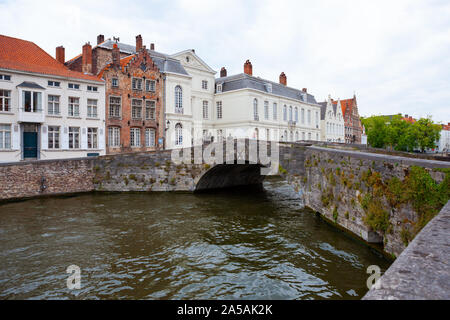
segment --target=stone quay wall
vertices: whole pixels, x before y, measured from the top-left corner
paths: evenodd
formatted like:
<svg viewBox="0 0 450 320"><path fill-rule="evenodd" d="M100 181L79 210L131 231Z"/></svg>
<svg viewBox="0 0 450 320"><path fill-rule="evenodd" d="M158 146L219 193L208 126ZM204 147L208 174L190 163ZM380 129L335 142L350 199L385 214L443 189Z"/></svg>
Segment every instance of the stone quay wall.
<svg viewBox="0 0 450 320"><path fill-rule="evenodd" d="M450 200L439 214L431 221L424 228L396 260L366 295L362 300L450 300L450 269L448 265L450 258L449 233L450 231Z"/></svg>
<svg viewBox="0 0 450 320"><path fill-rule="evenodd" d="M450 178L450 163L445 162L401 157L310 146L298 146L292 145L290 155L286 154L281 160L281 171L285 170L286 179L302 194L306 206L319 213L332 223L355 234L367 242L383 244L384 251L394 257L398 256L426 223L438 212L439 204L435 198L440 196L444 199L448 190ZM433 189L428 193L426 189L430 184ZM297 153L304 154L302 159ZM432 195L433 199L425 198ZM298 161L304 161L302 166ZM292 161L298 162L292 165Z"/></svg>
<svg viewBox="0 0 450 320"><path fill-rule="evenodd" d="M94 176L93 167L93 159L86 158L80 159L54 160L46 160L10 163L4 163L0 164L0 201L14 200L42 196L89 192L93 191L95 188L93 181Z"/></svg>

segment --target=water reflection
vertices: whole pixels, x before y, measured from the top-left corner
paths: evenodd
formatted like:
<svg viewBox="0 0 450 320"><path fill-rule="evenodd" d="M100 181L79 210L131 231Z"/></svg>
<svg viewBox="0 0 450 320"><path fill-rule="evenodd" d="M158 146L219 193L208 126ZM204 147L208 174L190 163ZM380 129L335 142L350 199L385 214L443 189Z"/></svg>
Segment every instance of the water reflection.
<svg viewBox="0 0 450 320"><path fill-rule="evenodd" d="M389 263L366 247L346 236L301 207L301 203L294 191L282 181L267 181L263 190L250 189L200 194L96 194L65 198L42 199L0 206L0 299L32 298L37 299L289 299L358 299L366 293L367 266L375 264L386 270ZM71 291L66 288L66 268L73 264L81 267L82 289Z"/></svg>

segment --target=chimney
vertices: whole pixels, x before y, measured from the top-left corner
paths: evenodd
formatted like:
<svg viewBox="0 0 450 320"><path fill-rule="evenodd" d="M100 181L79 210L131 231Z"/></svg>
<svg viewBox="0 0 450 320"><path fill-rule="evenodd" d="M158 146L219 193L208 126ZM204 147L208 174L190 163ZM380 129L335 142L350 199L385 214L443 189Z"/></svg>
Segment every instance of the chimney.
<svg viewBox="0 0 450 320"><path fill-rule="evenodd" d="M101 34L97 36L97 45L98 45L104 42L104 35Z"/></svg>
<svg viewBox="0 0 450 320"><path fill-rule="evenodd" d="M136 52L140 51L142 48L143 43L142 38L142 37L143 36L139 35L137 36L136 37Z"/></svg>
<svg viewBox="0 0 450 320"><path fill-rule="evenodd" d="M223 77L227 77L227 71L225 67L222 67L220 71L220 75L221 79Z"/></svg>
<svg viewBox="0 0 450 320"><path fill-rule="evenodd" d="M113 66L118 67L119 67L120 63L120 51L116 43L113 44L112 55L112 62Z"/></svg>
<svg viewBox="0 0 450 320"><path fill-rule="evenodd" d="M60 47L56 47L56 53L55 57L57 61L63 64L64 64L65 60L65 48L62 46L58 46Z"/></svg>
<svg viewBox="0 0 450 320"><path fill-rule="evenodd" d="M284 72L282 72L279 77L279 83L285 86L287 86L287 78Z"/></svg>
<svg viewBox="0 0 450 320"><path fill-rule="evenodd" d="M155 45L156 44L152 43L150 45L150 50L153 51L155 50Z"/></svg>
<svg viewBox="0 0 450 320"><path fill-rule="evenodd" d="M248 75L252 76L252 65L250 61L248 60L247 59L244 65L244 73L248 74Z"/></svg>
<svg viewBox="0 0 450 320"><path fill-rule="evenodd" d="M408 118L408 114L405 114L405 118Z"/></svg>
<svg viewBox="0 0 450 320"><path fill-rule="evenodd" d="M92 73L92 48L89 42L82 47L82 72L85 73Z"/></svg>
<svg viewBox="0 0 450 320"><path fill-rule="evenodd" d="M307 93L307 88L303 88L302 91L302 92Z"/></svg>

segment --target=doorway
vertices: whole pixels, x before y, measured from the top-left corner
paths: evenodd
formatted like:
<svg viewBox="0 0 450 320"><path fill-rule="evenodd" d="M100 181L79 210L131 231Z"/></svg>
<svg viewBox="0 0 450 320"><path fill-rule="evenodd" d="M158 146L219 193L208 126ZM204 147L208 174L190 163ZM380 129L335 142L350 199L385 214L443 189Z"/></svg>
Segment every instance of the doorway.
<svg viewBox="0 0 450 320"><path fill-rule="evenodd" d="M25 160L32 159L37 159L38 157L38 131L39 125L37 124L24 124L23 127L23 157Z"/></svg>

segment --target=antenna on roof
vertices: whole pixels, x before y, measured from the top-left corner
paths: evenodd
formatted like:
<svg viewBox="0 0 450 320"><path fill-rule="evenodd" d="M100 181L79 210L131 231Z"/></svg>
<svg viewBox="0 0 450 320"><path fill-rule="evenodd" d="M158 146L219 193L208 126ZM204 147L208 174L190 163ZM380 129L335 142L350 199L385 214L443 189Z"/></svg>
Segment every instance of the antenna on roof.
<svg viewBox="0 0 450 320"><path fill-rule="evenodd" d="M113 40L117 42L116 43L120 41L120 38L118 37L113 37Z"/></svg>

